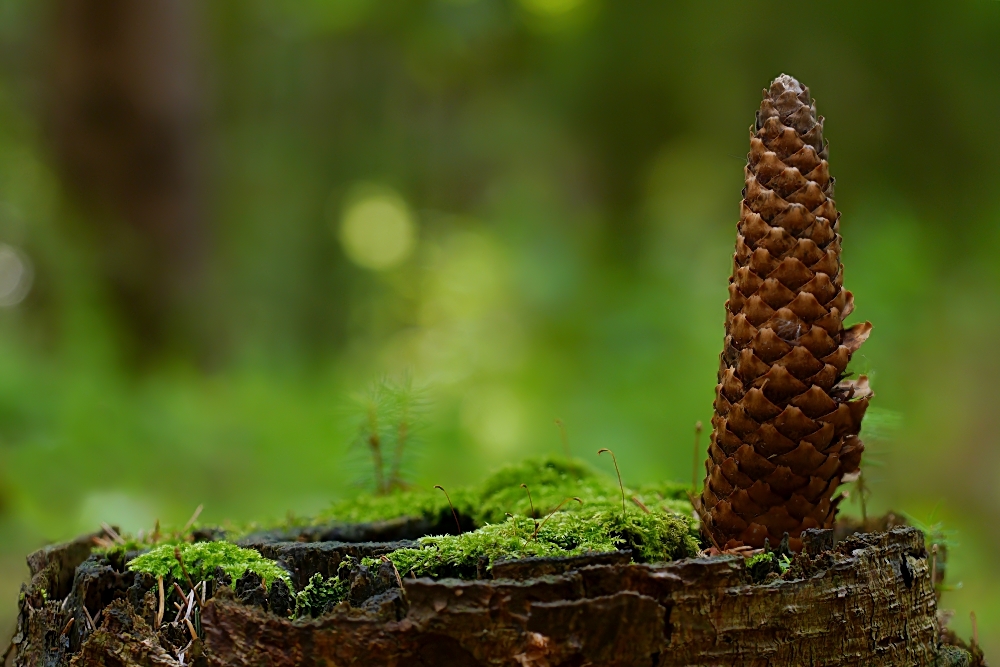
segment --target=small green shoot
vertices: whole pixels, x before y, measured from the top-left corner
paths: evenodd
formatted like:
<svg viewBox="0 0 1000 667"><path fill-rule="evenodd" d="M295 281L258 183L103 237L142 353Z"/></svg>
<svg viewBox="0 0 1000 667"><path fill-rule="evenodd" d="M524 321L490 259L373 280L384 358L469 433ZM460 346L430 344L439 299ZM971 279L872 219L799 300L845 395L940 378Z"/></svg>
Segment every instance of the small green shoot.
<svg viewBox="0 0 1000 667"><path fill-rule="evenodd" d="M791 564L791 558L786 554L781 554L778 559L778 565L781 573L784 574L789 568Z"/></svg>
<svg viewBox="0 0 1000 667"><path fill-rule="evenodd" d="M399 379L382 378L369 386L366 391L354 396L355 409L359 413L358 430L355 442L367 449L371 457L376 494L383 495L406 487L401 473L406 451L412 449L421 426L425 407L422 390L416 387L408 374Z"/></svg>

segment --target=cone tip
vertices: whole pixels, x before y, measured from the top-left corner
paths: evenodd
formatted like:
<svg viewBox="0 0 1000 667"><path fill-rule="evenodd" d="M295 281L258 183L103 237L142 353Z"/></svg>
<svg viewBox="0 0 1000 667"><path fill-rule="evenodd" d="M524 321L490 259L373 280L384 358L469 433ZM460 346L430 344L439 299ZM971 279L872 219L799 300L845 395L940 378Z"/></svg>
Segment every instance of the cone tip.
<svg viewBox="0 0 1000 667"><path fill-rule="evenodd" d="M795 77L783 73L774 79L770 87L770 92L774 97L786 91L791 91L798 95L802 93L806 89L804 85L799 82Z"/></svg>

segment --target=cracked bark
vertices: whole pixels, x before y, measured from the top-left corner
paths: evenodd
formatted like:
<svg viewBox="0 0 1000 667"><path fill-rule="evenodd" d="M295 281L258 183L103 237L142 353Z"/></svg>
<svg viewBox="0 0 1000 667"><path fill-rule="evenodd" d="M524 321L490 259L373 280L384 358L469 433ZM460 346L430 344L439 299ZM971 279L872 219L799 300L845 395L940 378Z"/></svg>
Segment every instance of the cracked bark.
<svg viewBox="0 0 1000 667"><path fill-rule="evenodd" d="M741 556L722 556L657 564L622 563L623 555L514 562L498 567L499 579L461 580L405 579L403 593L395 587L366 601L361 609L343 604L318 619L290 621L240 601L225 587L204 606L204 639L187 648L185 664L214 666L358 664L553 667L560 665L654 666L697 665L935 665L939 633L929 560L920 531L899 527L889 531L848 537L829 550L821 550L819 540L796 557L785 576L753 585ZM93 632L81 616L73 624L80 632L59 633L75 610L73 576L89 552L85 539L31 556L34 577L23 598L15 646L15 665L178 665L175 646L150 627L152 595L113 593ZM383 550L387 544L270 543L268 551L292 567L313 569L342 553ZM109 573L105 591L126 586ZM93 588L83 599L99 600Z"/></svg>

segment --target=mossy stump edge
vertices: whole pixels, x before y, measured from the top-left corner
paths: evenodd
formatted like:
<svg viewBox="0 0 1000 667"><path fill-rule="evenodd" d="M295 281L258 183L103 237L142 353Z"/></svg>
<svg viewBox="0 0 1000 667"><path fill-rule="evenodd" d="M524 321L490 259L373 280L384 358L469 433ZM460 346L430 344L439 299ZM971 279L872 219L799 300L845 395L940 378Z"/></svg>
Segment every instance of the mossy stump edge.
<svg viewBox="0 0 1000 667"><path fill-rule="evenodd" d="M193 643L185 655L188 665L454 665L459 667L589 665L628 666L721 665L936 665L940 632L930 562L921 531L904 526L883 532L851 535L834 546L832 531L813 531L785 574L754 585L742 556L725 555L652 564L631 563L627 553L548 559L530 559L494 564L491 580L403 578L358 606L344 604L318 618L292 621L240 600L226 587L205 603L201 619L203 638ZM12 647L14 666L64 665L113 666L182 665L169 651L163 628L154 632L155 595L135 589L127 572L90 567L91 536L36 552L28 558L33 578L21 597L18 624ZM324 570L331 571L346 555L378 555L398 547L399 542L277 542L250 545L285 565L298 581ZM87 615L99 618L92 630Z"/></svg>

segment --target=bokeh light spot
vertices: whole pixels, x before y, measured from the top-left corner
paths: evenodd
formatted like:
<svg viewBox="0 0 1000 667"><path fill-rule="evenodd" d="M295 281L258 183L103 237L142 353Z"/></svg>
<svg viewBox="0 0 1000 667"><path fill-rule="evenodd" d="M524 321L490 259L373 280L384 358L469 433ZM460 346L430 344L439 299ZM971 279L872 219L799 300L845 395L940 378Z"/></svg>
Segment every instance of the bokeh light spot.
<svg viewBox="0 0 1000 667"><path fill-rule="evenodd" d="M0 244L0 307L9 307L20 303L30 291L33 275L31 264L27 257L14 247L4 244Z"/></svg>
<svg viewBox="0 0 1000 667"><path fill-rule="evenodd" d="M410 211L405 202L398 194L386 189L370 190L354 198L345 209L340 223L340 240L348 257L357 265L373 270L385 270L398 265L410 256L414 248L416 233L416 224Z"/></svg>

